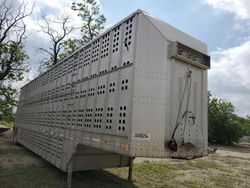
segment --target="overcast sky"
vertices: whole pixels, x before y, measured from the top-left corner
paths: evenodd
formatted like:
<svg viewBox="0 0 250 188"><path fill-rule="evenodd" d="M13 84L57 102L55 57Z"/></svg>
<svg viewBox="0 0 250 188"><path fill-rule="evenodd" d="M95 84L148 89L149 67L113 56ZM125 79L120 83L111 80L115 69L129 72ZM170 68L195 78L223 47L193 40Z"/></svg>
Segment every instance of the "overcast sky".
<svg viewBox="0 0 250 188"><path fill-rule="evenodd" d="M242 116L250 115L250 22L250 0L189 0L187 1L179 0L100 0L100 4L103 12L107 19L107 26L111 26L125 17L137 9L141 9L157 17L202 41L208 45L208 52L212 60L211 64L212 66L209 72L208 87L214 96L230 101L236 106L236 113ZM39 22L41 14L46 15L55 16L65 12L73 17L73 25L79 25L80 21L74 12L70 11L71 0L24 0L29 3L36 2L34 11L31 17L27 18L25 21L28 27L29 37L26 42L26 48L31 59L29 60L32 70L27 77L33 79L37 68L39 59L41 59L42 54L38 53L36 49L41 46L47 46L48 40L42 33L38 32L39 28L37 24ZM78 33L72 33L75 35Z"/></svg>

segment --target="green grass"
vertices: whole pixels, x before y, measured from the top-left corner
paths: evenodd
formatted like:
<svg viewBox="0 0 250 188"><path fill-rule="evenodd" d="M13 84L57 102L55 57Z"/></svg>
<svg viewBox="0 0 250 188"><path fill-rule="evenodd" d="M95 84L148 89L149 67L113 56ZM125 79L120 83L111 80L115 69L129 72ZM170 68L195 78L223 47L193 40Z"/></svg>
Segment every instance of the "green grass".
<svg viewBox="0 0 250 188"><path fill-rule="evenodd" d="M191 161L193 162L189 161L193 164L191 164L193 168L194 167L200 169L205 169L203 170L210 169L214 169L223 170L225 169L222 165L212 161L202 160L198 160L194 161Z"/></svg>
<svg viewBox="0 0 250 188"><path fill-rule="evenodd" d="M1 156L12 155L24 155L28 153L24 150L17 148L19 149L12 149L6 148L2 149L1 147L0 152L0 158Z"/></svg>
<svg viewBox="0 0 250 188"><path fill-rule="evenodd" d="M211 157L202 158L193 160L170 160L159 163L160 162L146 162L138 164L134 164L133 173L133 183L127 181L128 168L119 168L100 170L73 172L72 188L88 187L92 188L167 188L177 188L181 187L186 188L197 188L220 187L224 188L237 187L248 187L250 177L250 173L247 169L243 170L235 168L232 168L232 161L239 165L245 166L250 165L250 161L237 158L230 157L230 160L226 161L227 157L225 157L222 164L221 159L211 155ZM7 137L0 137L0 188L66 188L66 174L52 165L51 165L33 153L21 146L13 146L7 139ZM245 164L239 164L239 160L242 160L240 161Z"/></svg>
<svg viewBox="0 0 250 188"><path fill-rule="evenodd" d="M134 165L133 174L133 181L135 185L135 186L148 188L152 187L174 187L169 183L169 179L173 178L179 174L176 168L172 165L161 163L163 164L157 163L141 163L143 164L138 164ZM110 172L112 172L119 175L123 177L127 175L127 169L122 172L119 170L115 169Z"/></svg>
<svg viewBox="0 0 250 188"><path fill-rule="evenodd" d="M46 188L63 187L65 183L63 182L64 180L63 174L58 170L54 168L51 168L47 166L39 166L30 165L26 166L16 166L13 168L5 169L1 169L0 167L0 179L1 185L2 187L11 188L24 188L28 187L41 188Z"/></svg>
<svg viewBox="0 0 250 188"><path fill-rule="evenodd" d="M186 180L181 183L182 185L187 187L190 188L209 188L209 185L208 185L203 182L196 180Z"/></svg>
<svg viewBox="0 0 250 188"><path fill-rule="evenodd" d="M174 167L180 170L191 170L200 169L204 170L213 169L223 170L225 169L224 166L213 161L209 161L202 159L195 159L193 160L181 160L176 163Z"/></svg>
<svg viewBox="0 0 250 188"><path fill-rule="evenodd" d="M0 139L0 158L1 156L12 155L29 155L29 154L28 150L22 147L19 147L12 145L12 143L2 139Z"/></svg>
<svg viewBox="0 0 250 188"><path fill-rule="evenodd" d="M228 174L223 174L219 175L210 177L210 181L214 182L214 184L216 187L225 188L231 188L235 187L235 182L233 178Z"/></svg>
<svg viewBox="0 0 250 188"><path fill-rule="evenodd" d="M11 144L10 143L6 143L1 140L0 141L0 158L1 156L12 155L29 155L29 151L28 153L26 149L21 147L17 147L13 145L11 145L11 147L7 146Z"/></svg>

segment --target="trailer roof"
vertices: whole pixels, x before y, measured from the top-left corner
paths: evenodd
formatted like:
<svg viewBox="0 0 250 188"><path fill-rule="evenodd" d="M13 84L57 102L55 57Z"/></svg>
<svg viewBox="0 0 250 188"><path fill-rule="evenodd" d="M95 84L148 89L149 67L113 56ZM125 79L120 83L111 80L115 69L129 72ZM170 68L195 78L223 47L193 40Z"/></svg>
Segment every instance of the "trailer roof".
<svg viewBox="0 0 250 188"><path fill-rule="evenodd" d="M118 26L122 23L127 20L131 17L136 15L137 14L142 14L161 34L167 41L176 41L177 38L179 43L180 42L204 54L207 54L207 48L206 44L182 31L174 27L159 19L152 16L148 13L142 10L138 9L122 20L108 29L97 37L87 43L71 54L49 69L31 81L24 85L21 89L30 84L34 81L54 68L67 59L70 58L87 46L91 44L93 41L97 40L101 37L109 32L113 29Z"/></svg>

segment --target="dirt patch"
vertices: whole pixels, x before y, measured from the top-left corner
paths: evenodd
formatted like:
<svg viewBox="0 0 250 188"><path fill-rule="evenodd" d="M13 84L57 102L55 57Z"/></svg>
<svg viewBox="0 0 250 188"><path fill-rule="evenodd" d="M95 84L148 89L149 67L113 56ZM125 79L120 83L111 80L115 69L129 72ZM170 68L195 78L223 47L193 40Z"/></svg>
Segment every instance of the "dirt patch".
<svg viewBox="0 0 250 188"><path fill-rule="evenodd" d="M120 168L100 170L77 172L73 173L73 188L80 187L97 187L108 188L112 187L135 188L154 188L164 187L177 188L220 187L229 188L237 187L250 188L250 144L246 143L233 146L215 146L218 148L216 152L207 156L201 158L189 160L171 159L141 158L136 158L133 173L133 184L127 181L128 168ZM64 173L35 154L21 146L15 146L10 142L11 136L9 131L0 136L0 187L9 188L58 188L66 187L66 174Z"/></svg>
<svg viewBox="0 0 250 188"><path fill-rule="evenodd" d="M235 187L243 187L247 188L250 187L250 143L241 143L236 145L230 146L220 146L216 145L217 151L204 157L196 159L190 160L169 159L147 158L136 158L134 162L138 164L145 163L166 163L175 166L180 174L170 181L174 186L174 181L178 182L178 186L173 187L189 187L193 188L198 187L228 187L226 188Z"/></svg>

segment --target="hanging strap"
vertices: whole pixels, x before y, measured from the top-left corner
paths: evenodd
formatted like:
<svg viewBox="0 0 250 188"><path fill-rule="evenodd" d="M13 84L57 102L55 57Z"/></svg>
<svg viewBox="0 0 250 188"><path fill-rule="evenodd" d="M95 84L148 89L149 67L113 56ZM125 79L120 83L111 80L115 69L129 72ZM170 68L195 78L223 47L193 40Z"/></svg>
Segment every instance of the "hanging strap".
<svg viewBox="0 0 250 188"><path fill-rule="evenodd" d="M192 81L192 76L191 78L192 71L190 70L188 70L184 89L182 96L180 105L178 111L177 119L176 120L176 124L174 130L172 134L172 138L171 139L168 143L168 147L174 152L178 151L177 150L177 143L175 139L175 135L176 131L180 124L183 119L185 118L185 121L182 136L183 134L182 140L182 144L184 144L184 136L187 119L188 112L192 114L193 121L195 121L195 117L191 111L188 111L189 104L191 91ZM180 119L180 116L181 111L183 104L184 98L186 93L187 90L188 92L187 101L185 110L181 117ZM188 84L189 82L189 86Z"/></svg>
<svg viewBox="0 0 250 188"><path fill-rule="evenodd" d="M173 140L176 132L176 131L180 124L183 118L186 117L187 113L188 113L188 109L191 90L191 84L192 82L191 77L192 71L188 70L187 75L187 76L184 89L182 96L181 101L179 108L177 117L176 121L176 125L172 134L172 138ZM180 120L179 121L180 115L180 113L182 108L185 95L186 91L188 88L188 83L189 79L190 81L189 87L188 98L185 111L184 111L183 115L182 115Z"/></svg>

